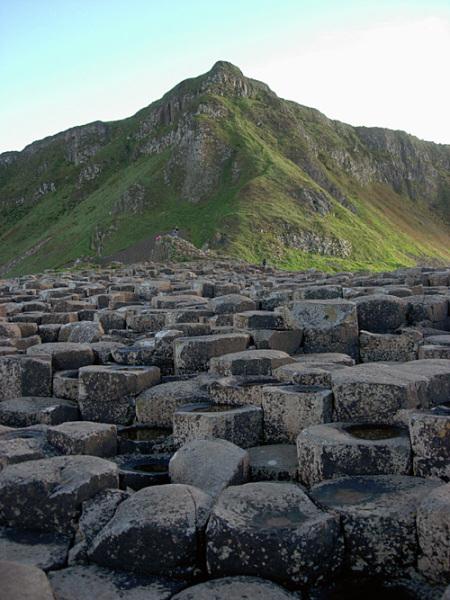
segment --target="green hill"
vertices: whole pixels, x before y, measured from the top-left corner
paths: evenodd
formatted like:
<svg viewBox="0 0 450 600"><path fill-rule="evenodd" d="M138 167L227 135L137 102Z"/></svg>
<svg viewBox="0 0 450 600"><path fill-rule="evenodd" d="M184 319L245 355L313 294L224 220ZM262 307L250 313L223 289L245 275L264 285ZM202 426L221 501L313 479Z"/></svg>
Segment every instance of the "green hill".
<svg viewBox="0 0 450 600"><path fill-rule="evenodd" d="M266 260L285 268L319 267L324 270L369 268L386 269L426 262L450 262L450 146L421 141L403 132L376 128L354 127L329 119L318 111L279 98L264 84L245 77L237 67L220 61L205 75L184 81L160 99L128 119L108 123L96 122L63 132L27 146L23 151L0 154L0 275L16 275L61 266L79 257L112 257L176 226L198 247L205 247L254 262Z"/></svg>

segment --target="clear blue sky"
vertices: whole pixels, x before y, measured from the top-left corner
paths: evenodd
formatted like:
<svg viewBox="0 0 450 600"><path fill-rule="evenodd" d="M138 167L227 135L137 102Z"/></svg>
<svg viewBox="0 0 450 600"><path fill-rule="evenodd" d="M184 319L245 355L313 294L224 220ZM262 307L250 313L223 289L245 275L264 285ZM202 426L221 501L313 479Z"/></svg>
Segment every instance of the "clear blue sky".
<svg viewBox="0 0 450 600"><path fill-rule="evenodd" d="M248 75L265 81L280 95L320 109L331 117L355 124L378 125L404 129L426 139L450 143L448 62L450 57L450 0L295 0L183 0L0 0L0 151L20 149L28 143L72 126L98 119L111 120L128 116L159 97L180 80L206 71L219 59L232 61Z"/></svg>

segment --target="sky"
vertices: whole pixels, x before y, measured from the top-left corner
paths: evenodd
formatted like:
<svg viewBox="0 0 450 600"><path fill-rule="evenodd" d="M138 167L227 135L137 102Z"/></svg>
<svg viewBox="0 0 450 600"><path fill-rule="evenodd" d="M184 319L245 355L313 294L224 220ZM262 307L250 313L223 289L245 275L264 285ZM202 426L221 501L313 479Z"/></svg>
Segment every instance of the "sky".
<svg viewBox="0 0 450 600"><path fill-rule="evenodd" d="M404 130L426 140L450 144L450 0L169 0L0 0L0 151L20 150L29 143L73 126L97 120L110 121L130 116L162 95L181 80L206 72L218 60L226 60L238 65L246 75L264 81L280 96L320 110L330 117L355 125L378 126Z"/></svg>

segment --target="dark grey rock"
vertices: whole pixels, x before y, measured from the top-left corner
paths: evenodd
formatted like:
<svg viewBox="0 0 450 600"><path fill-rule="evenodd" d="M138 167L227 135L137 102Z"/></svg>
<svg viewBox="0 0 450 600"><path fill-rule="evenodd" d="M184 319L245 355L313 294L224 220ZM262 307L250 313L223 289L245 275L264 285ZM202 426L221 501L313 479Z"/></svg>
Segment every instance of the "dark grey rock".
<svg viewBox="0 0 450 600"><path fill-rule="evenodd" d="M191 486L174 484L145 488L137 492L120 504L114 516L94 540L89 553L91 560L103 566L127 570L146 575L159 575L182 577L191 577L200 566L198 552L199 545L210 511L212 500L207 494Z"/></svg>
<svg viewBox="0 0 450 600"><path fill-rule="evenodd" d="M57 425L66 421L73 421L79 418L79 411L77 403L63 399L51 397L41 397L29 396L4 401L0 403L0 423L14 427L26 427L38 424Z"/></svg>
<svg viewBox="0 0 450 600"><path fill-rule="evenodd" d="M71 538L60 534L30 531L7 528L0 528L0 561L9 561L30 566L34 566L46 571L63 567L66 562L71 542Z"/></svg>
<svg viewBox="0 0 450 600"><path fill-rule="evenodd" d="M57 600L91 600L95 598L109 600L168 600L179 590L186 585L183 582L165 579L161 577L145 577L118 570L110 570L93 565L87 566L75 566L50 573L49 578L54 593Z"/></svg>
<svg viewBox="0 0 450 600"><path fill-rule="evenodd" d="M207 528L207 565L210 576L219 577L242 574L264 577L294 588L301 584L312 583L318 579L330 577L340 569L342 559L343 545L340 536L339 518L318 509L296 484L263 482L230 487L222 493L213 509Z"/></svg>
<svg viewBox="0 0 450 600"><path fill-rule="evenodd" d="M0 473L0 524L16 528L67 533L74 531L82 503L103 489L118 487L118 470L115 464L101 458L88 456L65 456L25 462L7 467Z"/></svg>
<svg viewBox="0 0 450 600"><path fill-rule="evenodd" d="M218 496L223 489L230 485L237 485L247 481L249 474L249 456L246 451L225 440L219 439L194 440L182 446L171 459L169 465L169 472L172 483L188 484L197 487L213 497Z"/></svg>
<svg viewBox="0 0 450 600"><path fill-rule="evenodd" d="M343 476L388 474L409 475L411 470L411 451L410 442L407 430L397 426L365 423L356 424L330 423L322 425L311 426L303 430L297 438L298 467L299 477L302 482L308 485L312 485L326 479L338 478Z"/></svg>
<svg viewBox="0 0 450 600"><path fill-rule="evenodd" d="M291 594L286 590L270 581L254 577L237 576L233 577L226 577L198 584L189 588L173 596L173 600L213 600L241 600L245 599L258 600L291 600L295 599L299 600L300 596Z"/></svg>
<svg viewBox="0 0 450 600"><path fill-rule="evenodd" d="M336 514L341 516L346 544L346 562L352 571L374 575L398 576L416 563L419 549L417 541L416 516L418 507L423 499L439 485L434 481L405 476L380 475L344 478L322 483L312 488L311 496L315 502Z"/></svg>
<svg viewBox="0 0 450 600"><path fill-rule="evenodd" d="M117 429L115 425L100 423L94 423L87 421L76 421L74 422L67 422L54 427L49 427L47 434L47 438L50 444L56 448L60 453L65 454L88 455L104 457L114 456L117 451Z"/></svg>

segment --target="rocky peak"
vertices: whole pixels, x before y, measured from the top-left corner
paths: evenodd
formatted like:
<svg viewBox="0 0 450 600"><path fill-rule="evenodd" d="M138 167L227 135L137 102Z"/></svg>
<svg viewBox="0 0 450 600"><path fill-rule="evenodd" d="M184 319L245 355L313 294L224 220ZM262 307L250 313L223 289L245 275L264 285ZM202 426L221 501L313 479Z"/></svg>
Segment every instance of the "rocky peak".
<svg viewBox="0 0 450 600"><path fill-rule="evenodd" d="M213 66L210 71L206 74L206 78L211 81L228 81L234 79L245 79L245 78L241 70L236 66L229 62L218 60Z"/></svg>
<svg viewBox="0 0 450 600"><path fill-rule="evenodd" d="M251 87L248 80L244 76L240 69L229 62L223 61L218 61L213 65L212 69L203 76L200 89L202 93L206 92L221 95L226 95L231 94L246 97L250 96Z"/></svg>
<svg viewBox="0 0 450 600"><path fill-rule="evenodd" d="M244 75L240 69L231 63L226 61L217 61L213 66L209 72L204 75L202 84L201 91L225 96L228 95L246 97L251 97L257 94L258 91L263 90L270 93L270 89L264 84L246 77Z"/></svg>

